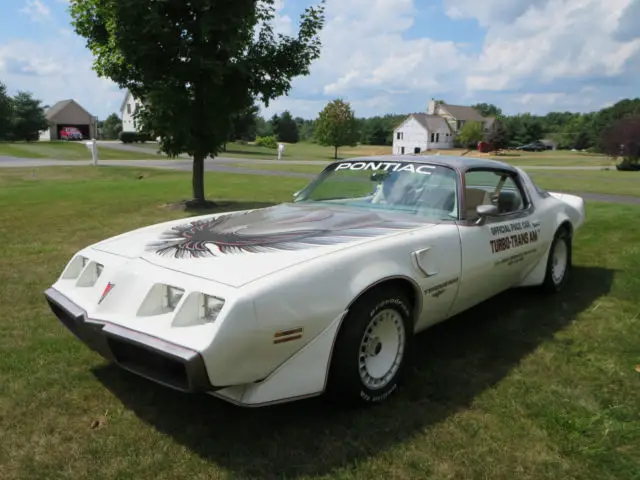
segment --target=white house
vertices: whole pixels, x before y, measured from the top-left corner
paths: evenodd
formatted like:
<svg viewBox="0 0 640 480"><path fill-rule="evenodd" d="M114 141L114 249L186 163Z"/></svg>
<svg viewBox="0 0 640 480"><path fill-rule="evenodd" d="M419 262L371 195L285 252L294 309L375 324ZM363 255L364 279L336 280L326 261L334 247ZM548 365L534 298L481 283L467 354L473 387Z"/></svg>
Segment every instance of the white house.
<svg viewBox="0 0 640 480"><path fill-rule="evenodd" d="M410 115L393 130L393 154L397 155L412 154L419 154L427 150L446 149L453 148L455 137L465 123L469 121L479 121L483 123L485 130L492 126L494 119L490 117L483 117L478 111L471 107L465 106L450 105L432 100L428 103L427 113L415 113Z"/></svg>
<svg viewBox="0 0 640 480"><path fill-rule="evenodd" d="M133 114L134 114L138 105L140 105L140 102L134 98L132 94L127 90L120 109L121 113L122 123L122 132L133 132L137 131L136 124Z"/></svg>
<svg viewBox="0 0 640 480"><path fill-rule="evenodd" d="M453 147L453 133L449 125L444 118L436 115L430 115L422 113L412 114L407 118L394 130L393 145L393 153L398 155L411 154L419 154L430 149L444 149Z"/></svg>

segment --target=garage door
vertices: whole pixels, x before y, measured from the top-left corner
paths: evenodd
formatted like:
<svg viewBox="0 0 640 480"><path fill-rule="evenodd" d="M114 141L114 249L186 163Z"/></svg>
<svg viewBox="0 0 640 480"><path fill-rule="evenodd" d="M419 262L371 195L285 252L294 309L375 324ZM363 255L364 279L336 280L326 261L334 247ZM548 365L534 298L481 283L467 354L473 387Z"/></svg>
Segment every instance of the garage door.
<svg viewBox="0 0 640 480"><path fill-rule="evenodd" d="M68 127L72 127L76 128L82 133L83 137L83 139L89 139L91 138L90 131L90 125L88 124L58 124L57 126L58 134L58 138L62 138L60 136L60 132L63 128Z"/></svg>

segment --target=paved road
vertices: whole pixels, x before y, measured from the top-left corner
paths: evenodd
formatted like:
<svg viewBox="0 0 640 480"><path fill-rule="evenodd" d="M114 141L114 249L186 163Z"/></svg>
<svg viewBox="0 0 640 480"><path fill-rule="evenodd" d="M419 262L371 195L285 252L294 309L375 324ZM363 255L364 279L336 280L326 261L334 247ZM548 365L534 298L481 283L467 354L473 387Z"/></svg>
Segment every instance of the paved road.
<svg viewBox="0 0 640 480"><path fill-rule="evenodd" d="M182 170L191 170L191 159L181 157L176 159L155 159L151 158L147 160L100 160L99 163L103 165L117 165L156 168L166 168ZM331 161L317 160L283 160L234 158L221 156L206 161L206 165L218 164L275 165L297 165L322 166L327 165ZM77 166L90 165L91 161L44 159L29 159L4 156L0 156L0 167L27 167L50 166ZM521 166L528 170L538 170L597 171L605 168L600 166L525 166ZM140 147L131 147L136 148L136 152L142 150L148 153L148 149ZM119 145L119 147L129 147L128 145Z"/></svg>
<svg viewBox="0 0 640 480"><path fill-rule="evenodd" d="M269 160L234 159L217 157L215 160L211 159L205 160L205 170L229 173L247 174L311 179L315 177L315 174L286 171L257 169L251 169L250 164L290 164L319 165L318 172L321 165L326 165L325 161L309 161L301 162ZM99 165L136 167L147 168L158 168L172 170L191 171L192 161L188 159L176 159L172 160L101 160ZM91 161L79 161L44 159L29 159L0 156L0 168L33 168L51 166L84 166L91 165ZM640 197L587 193L577 193L587 200L631 204L640 204ZM555 167L560 170L598 170L602 167ZM239 164L246 164L248 167L239 167L229 166L228 163ZM552 169L549 167L528 167L532 169Z"/></svg>

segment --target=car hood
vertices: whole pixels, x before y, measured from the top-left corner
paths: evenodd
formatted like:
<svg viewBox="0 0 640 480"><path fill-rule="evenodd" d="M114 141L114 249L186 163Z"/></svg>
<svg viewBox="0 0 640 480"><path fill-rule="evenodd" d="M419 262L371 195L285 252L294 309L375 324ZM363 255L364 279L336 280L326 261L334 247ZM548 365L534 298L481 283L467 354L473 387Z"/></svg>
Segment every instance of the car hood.
<svg viewBox="0 0 640 480"><path fill-rule="evenodd" d="M261 209L177 220L129 232L94 245L93 249L131 258L141 258L155 265L215 281L234 287L238 287L275 272L328 253L405 231L436 224L426 219L396 212L379 212L366 209L328 205L288 203Z"/></svg>

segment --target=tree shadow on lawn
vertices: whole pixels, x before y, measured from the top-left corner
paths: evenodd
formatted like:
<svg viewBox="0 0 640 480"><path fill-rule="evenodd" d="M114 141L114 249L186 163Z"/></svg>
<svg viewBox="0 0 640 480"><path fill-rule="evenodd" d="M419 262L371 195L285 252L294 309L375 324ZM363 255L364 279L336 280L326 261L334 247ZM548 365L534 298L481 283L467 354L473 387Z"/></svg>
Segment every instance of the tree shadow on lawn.
<svg viewBox="0 0 640 480"><path fill-rule="evenodd" d="M468 407L477 395L501 381L525 357L571 323L598 298L609 293L615 271L594 267L575 267L570 282L562 293L547 297L527 288L506 292L417 336L414 368L405 385L387 404L363 410L343 411L330 407L318 398L277 406L254 409L237 407L207 395L188 395L173 391L139 378L115 366L103 366L94 371L98 379L141 419L204 458L245 478L255 477L263 479L329 474L334 470L373 456L397 444L409 441L425 429Z"/></svg>

